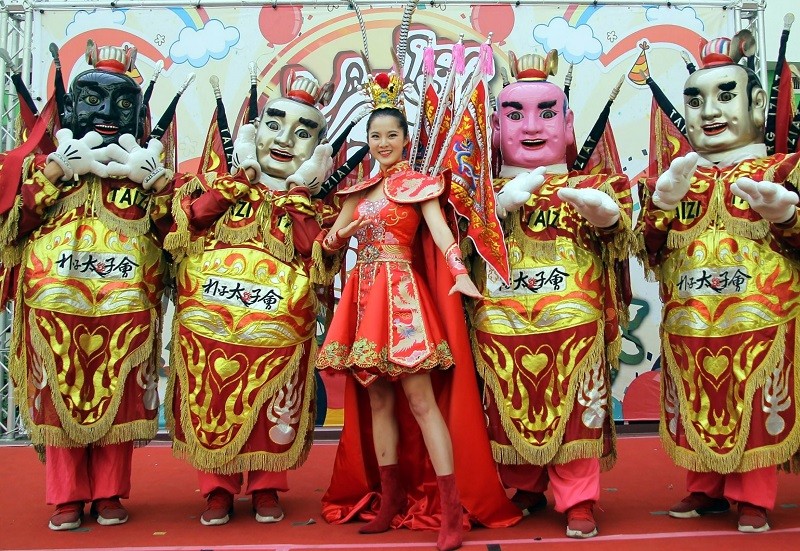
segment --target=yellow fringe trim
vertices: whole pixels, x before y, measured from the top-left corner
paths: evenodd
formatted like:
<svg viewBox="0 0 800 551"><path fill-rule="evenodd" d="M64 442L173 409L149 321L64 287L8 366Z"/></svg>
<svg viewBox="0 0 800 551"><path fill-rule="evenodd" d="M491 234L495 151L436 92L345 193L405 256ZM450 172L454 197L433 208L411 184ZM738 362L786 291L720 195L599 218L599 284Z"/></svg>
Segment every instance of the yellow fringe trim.
<svg viewBox="0 0 800 551"><path fill-rule="evenodd" d="M147 203L144 216L136 220L121 218L107 209L103 202L102 189L100 182L96 180L91 185L95 188L92 193L94 201L94 211L98 219L111 230L129 237L136 237L144 235L150 231L152 223L150 214L153 203L153 199L152 195L148 196Z"/></svg>
<svg viewBox="0 0 800 551"><path fill-rule="evenodd" d="M261 390L250 415L242 425L237 435L223 448L212 451L203 446L197 439L191 422L189 409L186 404L187 394L180 395L180 421L186 442L174 439L174 418L169 422L173 436L173 454L177 457L186 460L197 469L223 474L230 474L252 470L278 471L295 468L306 460L312 443L314 412L308 405L313 401L316 391L315 371L313 367L316 360L317 348L315 337L306 342L311 348L305 381L305 392L303 398L302 414L295 439L290 449L282 453L257 452L241 454L241 449L248 440L262 408L267 401L274 397L275 393L286 384L300 367L305 344L298 345L280 375ZM170 396L166 403L168 415L173 416L175 384L174 378L178 376L182 390L188 388L187 368L180 350L175 350L172 356L173 367L168 385ZM179 324L177 318L173 326L173 344L179 346L178 332Z"/></svg>
<svg viewBox="0 0 800 551"><path fill-rule="evenodd" d="M87 178L87 182L71 194L65 196L54 204L52 208L52 216L57 217L87 205L90 199L90 193L92 186L92 181ZM91 208L87 208L87 215L91 212ZM90 206L94 206L93 201Z"/></svg>
<svg viewBox="0 0 800 551"><path fill-rule="evenodd" d="M6 215L0 224L0 246L7 247L17 239L18 235L18 226L22 208L22 196L17 196L10 210Z"/></svg>
<svg viewBox="0 0 800 551"><path fill-rule="evenodd" d="M722 223L726 231L732 235L753 240L764 239L769 233L769 223L764 220L755 222L732 216L724 206L723 197L724 185L716 184L708 208L696 221L692 227L684 231L669 230L666 246L671 249L680 249L688 246L714 224Z"/></svg>
<svg viewBox="0 0 800 551"><path fill-rule="evenodd" d="M800 163L797 163L792 169L786 177L784 181L792 184L796 187L800 187ZM782 163L775 164L765 171L763 180L774 181L774 175L780 167ZM784 159L784 162L790 158L788 154Z"/></svg>
<svg viewBox="0 0 800 551"><path fill-rule="evenodd" d="M737 441L732 450L723 455L714 452L707 447L703 439L694 428L688 416L690 409L680 375L680 369L669 346L663 346L665 362L670 375L676 383L681 423L691 450L678 446L668 428L666 420L666 413L662 405L661 421L659 432L666 451L678 466L700 472L714 472L724 474L735 472L745 472L759 468L770 467L789 461L800 445L800 423L796 422L789 435L780 444L760 447L752 450L744 450L750 433L753 406L753 397L757 389L763 387L769 375L775 368L785 353L785 340L787 336L787 325L780 325L772 347L766 358L751 376L745 388L745 394L742 401L744 409L740 423L742 427ZM800 404L800 381L795 375L794 405Z"/></svg>
<svg viewBox="0 0 800 551"><path fill-rule="evenodd" d="M32 319L28 320L31 342L37 349L43 351L42 357L47 378L47 382L53 397L52 401L62 426L61 428L48 425L36 425L32 418L29 406L27 374L27 360L24 346L18 349L20 339L24 339L22 313L23 307L15 309L13 350L20 350L20 356L10 362L10 372L15 382L17 398L24 424L30 435L32 443L60 447L79 447L94 443L103 444L110 444L133 440L151 439L157 431L157 418L150 420L139 420L119 425L113 425L123 397L123 392L114 394L106 412L101 420L90 426L83 426L74 422L60 395L56 373L55 361L49 344L36 328L36 322ZM154 339L152 335L146 342L129 354L122 364L119 379L124 384L132 369L152 358ZM155 310L150 310L151 318L150 327L157 326ZM21 285L17 297L17 304L22 305ZM36 315L31 310L31 316Z"/></svg>
<svg viewBox="0 0 800 551"><path fill-rule="evenodd" d="M522 459L521 463L543 465L552 463L564 444L563 439L567 426L567 422L575 406L576 396L582 381L595 363L602 360L607 350L603 337L603 319L597 322L596 336L590 350L582 361L574 367L571 374L568 393L562 400L561 421L545 445L534 447L517 432L512 421L500 411L500 419L506 435L514 449ZM480 353L476 336L473 331L471 338L474 356L478 371L498 405L504 402L504 395L493 369L485 363ZM500 450L495 455L495 461L505 463L510 457ZM606 386L610 395L612 390L606 369ZM607 415L612 415L612 409L607 409ZM493 453L498 449L493 442ZM602 454L602 442L600 448Z"/></svg>
<svg viewBox="0 0 800 551"><path fill-rule="evenodd" d="M164 240L164 249L168 251L173 257L177 261L190 254L189 250L194 242L199 242L201 252L203 245L203 237L194 237L190 229L189 219L182 205L182 200L192 195L198 191L202 191L203 187L201 183L198 179L194 178L179 188L175 193L172 203L171 209L176 228L167 235Z"/></svg>
<svg viewBox="0 0 800 551"><path fill-rule="evenodd" d="M341 267L342 261L344 257L343 251L347 249L342 249L342 253L338 253L330 254L325 251L319 241L315 241L312 246L310 276L311 281L316 284L323 285L328 285L332 284Z"/></svg>

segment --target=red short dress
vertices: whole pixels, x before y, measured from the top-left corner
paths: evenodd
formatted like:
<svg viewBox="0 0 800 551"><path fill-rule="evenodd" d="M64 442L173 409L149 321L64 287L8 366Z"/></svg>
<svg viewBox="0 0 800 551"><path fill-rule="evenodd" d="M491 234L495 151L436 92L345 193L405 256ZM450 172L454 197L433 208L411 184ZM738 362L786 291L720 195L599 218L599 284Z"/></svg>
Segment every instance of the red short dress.
<svg viewBox="0 0 800 551"><path fill-rule="evenodd" d="M356 266L349 275L317 362L318 369L350 370L362 385L367 386L380 376L394 381L406 374L437 368L444 369L454 365L451 350L445 338L438 312L424 281L412 267L412 246L422 218L418 203L441 194L443 187L440 180L411 171L405 162L396 165L383 174L362 183L343 193L364 190L383 181L386 197L377 201L361 200L356 207L355 217L367 217L371 223L356 233L358 242ZM418 186L432 188L420 194Z"/></svg>

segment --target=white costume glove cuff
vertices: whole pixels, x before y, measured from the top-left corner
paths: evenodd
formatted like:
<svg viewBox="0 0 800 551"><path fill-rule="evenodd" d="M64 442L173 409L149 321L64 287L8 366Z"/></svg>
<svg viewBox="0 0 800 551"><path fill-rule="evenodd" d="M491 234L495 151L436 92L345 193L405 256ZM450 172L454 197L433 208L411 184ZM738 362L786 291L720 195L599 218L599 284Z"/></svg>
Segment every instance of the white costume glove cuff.
<svg viewBox="0 0 800 551"><path fill-rule="evenodd" d="M61 153L56 151L49 154L46 161L56 163L62 170L64 174L62 178L63 181L68 181L73 179L75 174L74 170L72 166L66 156Z"/></svg>

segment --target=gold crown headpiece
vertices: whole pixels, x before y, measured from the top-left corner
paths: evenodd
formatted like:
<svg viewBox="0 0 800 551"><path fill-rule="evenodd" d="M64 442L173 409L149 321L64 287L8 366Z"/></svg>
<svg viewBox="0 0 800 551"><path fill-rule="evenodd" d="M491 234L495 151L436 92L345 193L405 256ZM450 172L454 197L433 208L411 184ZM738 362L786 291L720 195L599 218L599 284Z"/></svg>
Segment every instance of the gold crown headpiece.
<svg viewBox="0 0 800 551"><path fill-rule="evenodd" d="M372 110L383 108L395 108L404 111L403 97L404 83L402 78L392 71L389 73L379 73L374 76L370 74L363 86L365 92L368 96L372 105Z"/></svg>
<svg viewBox="0 0 800 551"><path fill-rule="evenodd" d="M558 65L558 53L556 49L552 50L544 57L536 54L527 54L517 58L513 52L509 52L509 58L512 77L515 77L517 81L546 81L548 77L557 73Z"/></svg>
<svg viewBox="0 0 800 551"><path fill-rule="evenodd" d="M85 56L87 61L92 67L111 72L124 74L133 71L137 53L137 49L132 46L126 46L122 47L114 46L108 46L98 47L91 39L87 43L87 47Z"/></svg>

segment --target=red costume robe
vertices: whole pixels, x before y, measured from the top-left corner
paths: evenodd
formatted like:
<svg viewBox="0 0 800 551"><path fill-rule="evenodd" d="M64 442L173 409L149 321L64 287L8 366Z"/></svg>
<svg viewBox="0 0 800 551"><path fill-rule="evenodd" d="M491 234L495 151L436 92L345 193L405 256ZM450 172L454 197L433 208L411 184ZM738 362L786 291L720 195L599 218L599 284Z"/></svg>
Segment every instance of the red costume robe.
<svg viewBox="0 0 800 551"><path fill-rule="evenodd" d="M630 185L625 175L586 174L548 174L542 187L522 208L506 217L507 239L511 273L510 284L506 284L477 257L472 269L484 298L474 301L471 314L473 343L478 370L487 385L485 403L494 458L500 464L542 466L568 463L577 459L600 458L603 469L612 467L615 457L610 370L617 367L621 344L620 319L626 320L627 309L617 277L616 263L628 258L632 246ZM611 196L620 206L620 220L613 230L597 229L557 196L557 191L563 187L599 189ZM506 180L496 180L496 187L502 187Z"/></svg>
<svg viewBox="0 0 800 551"><path fill-rule="evenodd" d="M157 370L161 363L161 303L166 265L160 238L170 226L171 186L156 194L127 179L100 178L90 174L54 186L41 172L46 159L30 156L24 164L22 192L2 222L3 263L10 266L20 263L10 368L21 413L33 443L61 447L82 447L90 444L105 445L152 438L157 430Z"/></svg>
<svg viewBox="0 0 800 551"><path fill-rule="evenodd" d="M797 318L800 313L800 265L796 252L800 244L800 220L788 227L772 225L730 191L730 185L740 177L797 185L800 181L800 153L747 160L725 167L701 166L695 171L688 192L676 209L664 212L652 203L655 179L640 187L642 211L638 224L642 260L659 282L663 305L662 330L662 415L660 431L665 448L678 465L693 471L722 473L744 472L783 463L796 452L800 443L800 424L797 419L800 384L797 371L800 331Z"/></svg>
<svg viewBox="0 0 800 551"><path fill-rule="evenodd" d="M176 257L177 303L173 331L172 368L167 395L168 423L174 434L174 452L200 470L224 474L258 470L281 471L302 465L311 446L314 421L316 334L318 304L315 283L329 282L336 270L325 270L319 251L313 253L314 239L321 230L323 215L304 187L278 193L260 183L248 184L242 171L238 178L219 175L203 186L196 178L184 178L177 194L174 211L176 227L166 240L166 246Z"/></svg>

